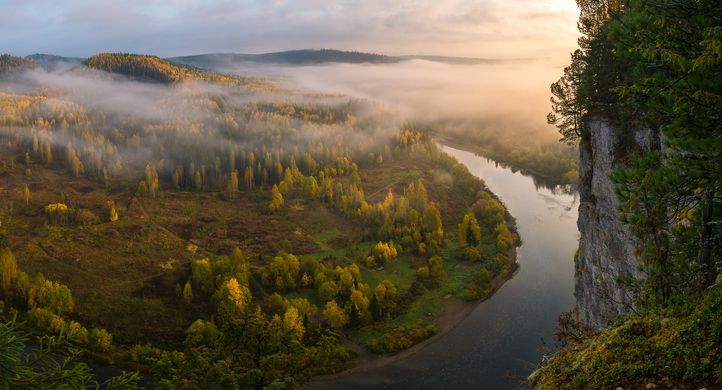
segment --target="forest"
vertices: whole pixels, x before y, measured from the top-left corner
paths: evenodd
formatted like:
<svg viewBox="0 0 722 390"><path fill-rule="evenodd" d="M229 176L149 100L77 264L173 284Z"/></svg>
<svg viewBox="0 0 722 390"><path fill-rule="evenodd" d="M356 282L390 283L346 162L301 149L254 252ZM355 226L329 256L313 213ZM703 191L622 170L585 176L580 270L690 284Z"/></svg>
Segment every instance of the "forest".
<svg viewBox="0 0 722 390"><path fill-rule="evenodd" d="M518 59L491 59L416 55L404 56L389 56L333 50L301 50L295 51L253 55L222 53L170 58L170 60L201 68L241 75L251 72L263 75L271 74L290 89L301 87L334 93L366 96L413 120L417 126L426 129L440 142L449 144L463 139L473 145L476 152L537 179L541 185L553 188L559 185L576 184L578 152L572 144L560 143L553 127L544 122L547 97L540 94L538 100L523 79L528 78L532 84L537 77L531 75L520 78L518 72L528 72L532 64ZM520 107L516 99L529 99L529 106ZM427 89L434 89L434 99L425 99Z"/></svg>
<svg viewBox="0 0 722 390"><path fill-rule="evenodd" d="M719 344L722 336L721 307L722 233L720 229L722 189L722 141L719 114L722 110L722 6L719 1L580 1L576 3L581 8L579 48L573 53L561 79L551 86L553 109L548 121L557 125L565 141L583 145L590 140L589 123L600 118L614 126L620 141L614 157L623 163L612 175L622 218L635 238L644 278L624 280L635 297L633 316L622 319L600 334L592 336L575 322L573 315L563 316L560 337L570 343L538 374L536 386L543 389L579 388L716 388L722 385L722 357ZM661 135L664 145L658 150L645 153L635 146L633 129L647 128Z"/></svg>
<svg viewBox="0 0 722 390"><path fill-rule="evenodd" d="M514 249L519 243L513 220L501 202L459 162L441 152L426 127L399 119L369 101L309 91L287 89L268 79L221 74L145 55L104 52L64 70L47 71L31 59L0 56L0 315L0 356L4 385L13 388L58 388L64 385L104 388L137 388L144 383L160 389L233 388L296 388L314 376L338 372L353 364L354 346L379 354L401 351L436 334L433 318L451 299L476 301L488 297L515 269ZM87 362L102 362L126 371L112 378L95 378ZM24 352L37 348L36 359Z"/></svg>

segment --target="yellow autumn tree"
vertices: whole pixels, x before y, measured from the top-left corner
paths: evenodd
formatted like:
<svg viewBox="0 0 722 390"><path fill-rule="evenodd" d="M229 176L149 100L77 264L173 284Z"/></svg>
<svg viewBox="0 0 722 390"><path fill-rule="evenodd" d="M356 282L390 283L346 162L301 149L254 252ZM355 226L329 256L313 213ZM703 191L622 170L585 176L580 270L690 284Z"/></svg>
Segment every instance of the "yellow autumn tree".
<svg viewBox="0 0 722 390"><path fill-rule="evenodd" d="M23 190L23 197L26 204L27 205L29 205L31 197L31 193L28 185L26 184L25 183Z"/></svg>
<svg viewBox="0 0 722 390"><path fill-rule="evenodd" d="M268 206L269 210L274 211L276 211L281 208L284 202L283 196L279 190L278 186L274 184L271 191L272 198L271 201Z"/></svg>
<svg viewBox="0 0 722 390"><path fill-rule="evenodd" d="M341 307L337 304L335 300L332 300L326 303L323 313L324 318L330 327L337 329L341 328L347 324L349 319L347 315Z"/></svg>
<svg viewBox="0 0 722 390"><path fill-rule="evenodd" d="M114 222L118 220L119 217L115 207L115 203L112 201L108 201L108 217L110 222Z"/></svg>
<svg viewBox="0 0 722 390"><path fill-rule="evenodd" d="M284 312L283 321L284 327L288 330L292 331L299 339L302 339L304 334L305 330L303 323L303 319L299 313L298 309L293 306L289 306L285 313Z"/></svg>

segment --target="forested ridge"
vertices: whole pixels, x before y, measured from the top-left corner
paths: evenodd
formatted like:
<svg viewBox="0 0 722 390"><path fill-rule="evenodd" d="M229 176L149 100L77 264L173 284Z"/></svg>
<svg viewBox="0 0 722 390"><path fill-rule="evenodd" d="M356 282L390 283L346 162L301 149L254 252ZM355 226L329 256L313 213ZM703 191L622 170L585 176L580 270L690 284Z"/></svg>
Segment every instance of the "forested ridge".
<svg viewBox="0 0 722 390"><path fill-rule="evenodd" d="M25 70L30 69L36 66L35 62L31 59L21 57L17 57L6 54L2 54L4 55L0 55L0 77L6 77L15 74L19 73Z"/></svg>
<svg viewBox="0 0 722 390"><path fill-rule="evenodd" d="M501 203L467 169L439 150L426 131L412 123L398 123L369 101L283 90L264 80L224 75L177 65L152 56L100 53L67 72L50 74L38 69L15 75L12 83L0 84L0 268L3 325L0 329L0 352L11 388L37 388L42 371L54 370L44 385L49 388L76 383L92 384L92 374L79 356L109 362L142 376L157 388L297 388L312 376L340 371L353 362L347 341L377 353L400 351L437 333L429 313L437 313L450 296L471 300L485 298L513 269L513 248L519 243L512 220ZM45 364L27 365L22 350L47 339L55 346L42 351ZM98 386L105 388L136 388L139 376L128 374ZM65 357L63 366L49 363Z"/></svg>
<svg viewBox="0 0 722 390"><path fill-rule="evenodd" d="M557 125L566 142L583 144L589 140L589 121L603 120L614 126L621 140L614 153L623 164L613 175L622 218L639 243L637 251L645 277L625 280L635 297L635 315L591 338L575 326L572 317L563 318L561 336L572 343L551 360L536 382L538 388L719 388L722 384L721 326L720 273L722 266L722 206L722 127L719 117L722 106L722 4L717 1L634 0L630 1L577 1L581 11L579 26L583 35L562 78L552 86L553 111L548 120ZM633 146L633 129L651 129L660 133L664 144L661 150L645 154Z"/></svg>
<svg viewBox="0 0 722 390"><path fill-rule="evenodd" d="M327 49L313 50L308 49L304 50L293 50L280 52L259 54L246 54L224 53L206 54L176 57L171 58L170 60L202 67L215 66L231 66L240 62L250 62L271 63L303 65L333 62L346 63L392 63L399 62L401 58L372 53L368 53L353 51L347 51Z"/></svg>
<svg viewBox="0 0 722 390"><path fill-rule="evenodd" d="M160 58L156 56L121 53L103 53L92 56L82 63L88 67L113 73L117 73L147 81L155 81L169 84L186 80L204 81L228 85L241 85L255 87L259 90L272 87L269 83L264 83L259 79L252 79L239 76L225 75L184 65L177 64ZM258 83L258 86L254 86L251 82Z"/></svg>

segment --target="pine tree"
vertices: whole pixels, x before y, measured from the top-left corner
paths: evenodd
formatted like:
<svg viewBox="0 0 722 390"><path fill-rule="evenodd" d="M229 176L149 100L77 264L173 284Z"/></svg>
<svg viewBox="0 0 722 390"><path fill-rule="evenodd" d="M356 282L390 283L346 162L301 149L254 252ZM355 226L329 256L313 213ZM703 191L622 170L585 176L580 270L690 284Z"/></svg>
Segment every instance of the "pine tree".
<svg viewBox="0 0 722 390"><path fill-rule="evenodd" d="M612 25L618 56L636 65L634 71L617 89L624 105L630 108L630 117L642 126L660 130L665 144L664 150L643 156L630 156L630 168L615 173L616 189L624 217L640 244L640 255L648 275L646 282L646 297L663 304L686 292L702 289L714 283L722 263L721 228L722 210L718 207L722 194L722 136L722 125L718 117L722 109L722 98L720 70L722 66L720 24L722 2L709 0L700 1L682 0L659 5L654 2L630 2L622 20Z"/></svg>

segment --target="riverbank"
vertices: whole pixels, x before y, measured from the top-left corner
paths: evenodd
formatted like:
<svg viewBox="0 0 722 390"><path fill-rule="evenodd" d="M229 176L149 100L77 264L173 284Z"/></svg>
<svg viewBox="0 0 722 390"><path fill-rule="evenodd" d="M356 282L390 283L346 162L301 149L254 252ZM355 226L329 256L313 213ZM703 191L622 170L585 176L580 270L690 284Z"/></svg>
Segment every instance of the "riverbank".
<svg viewBox="0 0 722 390"><path fill-rule="evenodd" d="M378 361L372 364L357 361L353 368L336 375L317 378L311 384L311 389L391 389L408 388L431 389L477 389L481 388L518 390L526 388L526 378L536 368L543 355L548 355L556 350L554 332L559 314L570 309L574 304L573 257L578 245L577 215L578 195L539 186L533 179L471 152L443 146L442 150L466 166L470 172L484 181L489 190L501 199L509 212L514 215L517 230L524 242L516 249L519 266L484 302L451 302L434 317L435 321L456 321L455 325L407 351L388 356L377 357Z"/></svg>
<svg viewBox="0 0 722 390"><path fill-rule="evenodd" d="M552 189L558 186L563 186L573 184L564 181L561 175L552 175L543 171L527 165L523 166L518 166L508 161L502 156L492 150L475 143L464 143L457 141L457 137L440 133L434 133L434 137L440 144L477 154L491 160L500 165L513 171L518 171L525 175L532 177L536 184ZM572 170L576 172L576 166Z"/></svg>
<svg viewBox="0 0 722 390"><path fill-rule="evenodd" d="M496 291L515 275L519 267L516 246L509 251L508 271L503 272L491 281L488 293L482 298L470 302L454 296L446 296L446 302L440 312L436 313L430 321L437 329L437 333L431 337L402 351L391 354L374 354L361 345L354 343L347 346L357 355L352 367L336 374L324 375L313 378L308 388L322 389L336 380L353 375L360 375L367 371L373 370L399 362L412 356L440 339L459 325L483 302L492 297Z"/></svg>

